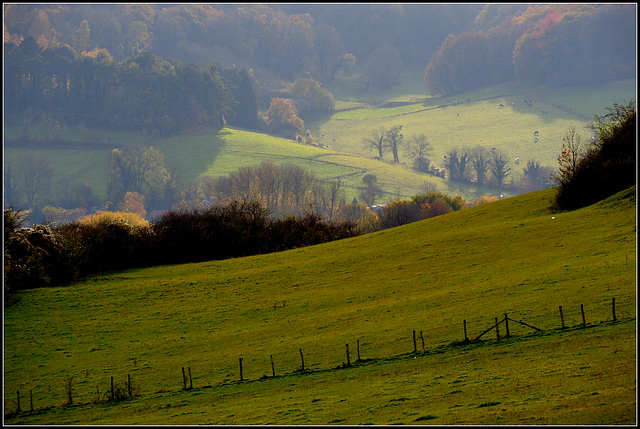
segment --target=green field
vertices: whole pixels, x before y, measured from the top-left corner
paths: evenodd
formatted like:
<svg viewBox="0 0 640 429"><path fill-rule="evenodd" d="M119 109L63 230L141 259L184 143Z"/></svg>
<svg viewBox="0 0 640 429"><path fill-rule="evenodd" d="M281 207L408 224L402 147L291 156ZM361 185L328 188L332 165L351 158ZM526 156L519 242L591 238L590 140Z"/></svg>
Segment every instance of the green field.
<svg viewBox="0 0 640 429"><path fill-rule="evenodd" d="M636 204L634 188L593 206L571 212L549 213L553 190L540 191L478 206L401 227L331 243L284 252L230 260L104 273L70 286L20 292L5 310L4 373L5 424L16 424L439 424L636 424ZM505 314L543 330L539 332L511 321L510 338L497 340L494 331L465 345L463 319L472 340ZM111 375L121 385L130 374L136 397L115 404L99 400L109 389ZM65 406L64 379L74 376L73 405ZM183 390L182 368L192 371L193 389ZM424 333L425 353L419 337L415 353L412 332ZM566 329L561 329L559 306L563 306ZM238 358L243 358L244 381L240 381ZM613 322L612 299L616 299L617 322ZM352 366L345 368L347 343ZM586 327L582 327L580 305L584 306ZM18 390L23 412L16 414ZM30 413L29 390L36 410ZM302 349L306 372L300 370ZM362 361L356 362L357 341ZM277 376L272 377L271 355Z"/></svg>
<svg viewBox="0 0 640 429"><path fill-rule="evenodd" d="M218 132L204 129L197 132L153 139L150 143L161 149L170 164L178 165L183 180L194 180L202 175L221 176L246 165L255 165L265 160L281 163L293 163L310 169L320 179L343 178L348 201L357 196L364 174L374 173L386 193L382 200L406 199L419 192L425 180L435 184L438 191L472 200L482 195L499 195L512 196L513 192L455 183L411 170L412 160L401 152L400 159L408 165L394 165L389 158L379 162L362 148L362 139L374 129L402 124L405 140L418 133L424 133L433 147L430 157L440 167L444 167L442 161L449 148L480 145L504 149L511 159L512 179L519 180L527 160L534 159L544 166L555 168L563 137L571 126L575 126L585 140L591 135L582 127L597 114L603 114L614 102L635 99L635 81L631 80L596 86L565 88L523 88L514 84L504 84L448 98L427 97L423 79L424 70L407 69L401 77L401 83L387 90L371 93L359 93L356 77L339 76L329 88L335 94L337 112L332 116L307 123L307 127L322 145L330 145L330 151L299 144L290 140L242 130L226 129ZM50 158L54 172L54 189L63 177L90 182L99 199L106 196L109 150L58 149L42 147L38 149ZM59 130L60 137L69 141L111 141L125 145L146 140L140 133L66 129ZM7 121L3 134L8 139L20 137L21 125ZM4 148L5 159L12 160L31 148ZM41 140L46 133L41 128L33 127L29 135ZM534 108L526 107L522 99L534 99ZM533 131L539 131L539 142L534 142ZM515 158L520 158L520 164L515 166Z"/></svg>

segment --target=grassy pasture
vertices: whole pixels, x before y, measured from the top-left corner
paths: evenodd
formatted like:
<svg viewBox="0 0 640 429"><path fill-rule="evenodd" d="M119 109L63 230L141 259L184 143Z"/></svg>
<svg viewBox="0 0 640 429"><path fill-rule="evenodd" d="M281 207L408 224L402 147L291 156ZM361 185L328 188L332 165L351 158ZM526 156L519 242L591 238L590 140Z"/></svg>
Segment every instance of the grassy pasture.
<svg viewBox="0 0 640 429"><path fill-rule="evenodd" d="M514 176L520 177L527 160L534 159L544 166L555 167L562 143L562 139L571 126L575 126L584 141L590 139L590 132L583 127L596 115L601 115L615 102L635 99L635 81L629 80L604 85L564 88L526 88L511 84L505 84L453 97L437 98L426 97L416 103L415 91L408 91L408 95L397 97L401 102L379 105L360 106L346 110L339 111L330 117L308 124L313 134L330 140L332 149L348 152L363 152L362 141L373 129L402 124L405 140L416 134L424 133L433 146L432 161L443 167L443 157L451 147L483 145L488 148L494 147L505 150L510 156ZM534 131L539 131L539 142L534 141ZM525 100L533 100L533 107L527 107ZM521 165L515 166L514 159L520 157ZM343 87L337 84L336 91L342 91Z"/></svg>
<svg viewBox="0 0 640 429"><path fill-rule="evenodd" d="M246 165L254 165L268 159L278 163L290 162L310 169L320 178L343 177L348 200L357 196L363 174L374 173L385 192L384 201L408 197L418 192L425 179L435 184L439 191L471 200L483 195L513 194L499 190L454 183L410 170L411 160L401 152L401 161L407 162L407 167L377 161L368 156L352 156L363 153L362 139L375 128L402 124L405 138L424 132L433 146L432 160L441 167L444 156L451 147L482 145L506 150L511 159L512 177L517 180L528 160L533 158L543 165L555 168L563 137L571 125L575 125L585 140L590 136L583 126L594 114L602 114L612 103L635 98L635 81L631 80L596 86L568 88L524 88L512 83L495 86L453 97L435 98L428 95L423 81L424 69L409 68L402 72L400 83L387 90L370 93L362 92L356 74L349 76L339 75L328 88L335 95L338 112L329 117L306 124L321 143L331 145L332 151L309 147L284 139L247 131L228 129L217 132L203 130L199 133L189 133L156 139L152 142L162 150L170 164L177 165L184 180L193 180L202 175L221 176ZM37 148L51 159L55 182L65 177L89 182L100 199L106 195L109 150L101 149L88 150L49 148ZM112 141L125 145L145 140L141 133L63 128L58 135L67 141ZM8 119L2 132L7 139L20 137L22 126ZM4 147L4 158L10 160L31 149ZM36 139L44 139L45 131L42 127L32 126L29 134ZM534 108L527 108L523 99L534 99ZM533 133L539 130L539 141L535 144ZM521 160L518 166L514 161L517 156Z"/></svg>
<svg viewBox="0 0 640 429"><path fill-rule="evenodd" d="M238 259L106 273L71 286L21 292L5 313L4 401L6 413L15 410L16 390L22 391L21 409L28 409L28 392L32 388L37 408L54 407L5 417L8 424L597 424L635 423L636 369L636 236L635 199L617 197L581 210L551 215L548 210L552 189L514 197L378 233L302 249ZM504 314L542 329L542 334L510 322L511 338L497 341L491 332L478 343L451 345L463 339L462 320L466 320L471 340ZM110 375L122 384L128 373L142 395L118 404L94 403L98 391L107 392ZM353 363L358 339L363 361L350 368L338 369L345 361L345 344L349 344ZM63 378L74 375L74 406L64 406ZM413 353L412 330L424 332L427 353ZM181 367L192 368L194 389L183 392ZM611 298L616 297L618 323L612 323ZM558 306L563 305L567 329L561 331ZM239 382L238 357L243 357L245 381ZM581 328L580 303L585 305L587 328ZM301 348L308 373L299 373ZM271 377L270 354L274 358L276 377Z"/></svg>

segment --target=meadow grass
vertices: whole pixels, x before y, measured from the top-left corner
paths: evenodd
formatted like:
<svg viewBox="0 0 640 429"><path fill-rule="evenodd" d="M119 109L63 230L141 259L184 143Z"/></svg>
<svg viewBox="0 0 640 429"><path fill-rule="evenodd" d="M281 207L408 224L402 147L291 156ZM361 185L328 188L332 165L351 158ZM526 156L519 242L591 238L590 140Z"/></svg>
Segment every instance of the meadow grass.
<svg viewBox="0 0 640 429"><path fill-rule="evenodd" d="M636 250L635 199L624 193L586 209L552 214L548 209L554 190L545 190L474 207L409 225L323 245L237 259L104 273L67 287L31 290L18 293L5 311L5 422L11 424L598 424L635 423L636 323ZM504 314L542 329L541 333L511 322L511 338L498 341L491 332L477 342L463 344L463 319L472 340ZM121 384L129 374L141 395L115 405L94 400L108 389L111 375ZM17 390L22 391L21 409L28 409L27 393L32 390L38 411L14 414ZM64 407L63 379L73 375L75 405ZM427 351L413 353L412 331L423 332ZM358 339L362 361L346 369L345 344L349 344L353 363ZM192 368L194 389L183 391L181 367ZM612 322L611 299L616 298L618 321ZM239 381L238 358L243 357L244 381ZM566 329L560 329L559 306L563 306ZM584 305L588 327L582 328L580 305ZM298 372L302 348L307 372ZM276 377L271 377L270 356L274 358Z"/></svg>
<svg viewBox="0 0 640 429"><path fill-rule="evenodd" d="M636 89L634 80L571 88L530 88L508 83L449 97L433 97L427 94L423 79L424 69L406 68L401 75L400 83L384 91L363 92L356 74L345 76L341 74L327 87L335 95L337 112L329 117L307 122L307 126L320 143L331 147L331 151L299 144L291 140L243 130L227 129L219 131L202 129L200 133L182 133L178 135L156 138L149 142L162 150L169 164L180 173L182 180L193 180L203 175L217 176L226 175L242 166L258 164L266 159L280 164L291 163L308 168L320 179L344 178L347 201L357 198L364 174L375 174L386 192L380 203L417 194L425 180L434 183L439 191L471 200L483 195L498 195L513 196L513 192L456 183L411 170L412 159L401 149L400 158L407 166L391 164L389 154L383 163L372 159L373 153L363 148L362 140L377 128L402 124L405 140L424 132L433 148L429 156L437 166L444 167L444 157L452 147L484 145L488 149L495 147L507 151L512 169L508 182L521 179L527 160L534 159L544 166L555 168L564 135L573 125L585 141L591 134L584 127L588 118L601 113L613 103L634 98ZM99 199L105 199L108 177L109 149L56 149L43 147L36 150L49 156L54 172L54 185L64 179L88 181ZM69 141L110 141L123 145L147 141L142 133L64 128L59 131L59 137ZM16 138L22 135L22 125L8 119L3 131L5 138ZM14 160L31 148L4 147L4 159ZM32 138L43 139L46 134L44 127L32 126L30 132ZM524 104L523 99L534 99L534 108L529 108ZM326 153L331 153L335 162L329 163ZM539 131L539 141L535 142L533 132Z"/></svg>

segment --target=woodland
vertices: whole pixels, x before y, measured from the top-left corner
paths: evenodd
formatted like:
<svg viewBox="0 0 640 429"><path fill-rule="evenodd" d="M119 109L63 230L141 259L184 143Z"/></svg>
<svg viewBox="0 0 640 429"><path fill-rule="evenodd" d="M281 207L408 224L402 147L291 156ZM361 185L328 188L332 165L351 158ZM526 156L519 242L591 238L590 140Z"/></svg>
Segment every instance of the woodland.
<svg viewBox="0 0 640 429"><path fill-rule="evenodd" d="M527 84L574 85L626 79L635 75L635 24L632 4L597 5L555 4L550 5L502 4L483 5L351 4L219 4L118 4L106 5L6 4L3 11L5 116L24 115L25 127L44 114L53 124L107 128L144 129L149 133L168 133L200 122L220 127L224 122L241 127L264 129L289 135L303 130L303 120L333 111L332 98L318 87L332 80L338 71L352 72L356 63L360 65L362 91L392 87L404 66L425 65L425 80L431 95L449 95L513 80ZM265 112L273 106L272 114L258 115L259 110ZM274 99L284 99L279 106L271 104Z"/></svg>

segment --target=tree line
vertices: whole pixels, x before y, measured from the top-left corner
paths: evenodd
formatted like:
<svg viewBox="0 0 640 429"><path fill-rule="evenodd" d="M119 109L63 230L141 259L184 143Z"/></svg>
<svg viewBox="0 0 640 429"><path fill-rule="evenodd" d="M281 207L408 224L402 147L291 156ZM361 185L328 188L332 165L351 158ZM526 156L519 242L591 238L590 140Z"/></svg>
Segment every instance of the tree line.
<svg viewBox="0 0 640 429"><path fill-rule="evenodd" d="M42 114L54 124L109 129L144 130L148 136L163 134L194 124L200 123L219 128L225 121L238 126L255 127L257 118L257 102L253 86L246 70L225 70L213 63L206 65L183 63L169 59L162 59L149 52L143 51L122 61L117 61L106 51L100 50L92 54L80 55L67 46L42 49L31 36L17 44L5 43L4 80L6 115L24 115L23 139L29 140L29 129Z"/></svg>
<svg viewBox="0 0 640 429"><path fill-rule="evenodd" d="M561 86L598 83L633 78L636 70L636 37L635 6L630 4L616 5L607 4L599 5L556 4L548 5L511 5L494 4L486 6L476 18L475 27L455 35L450 33L431 58L425 70L425 81L432 94L450 95L513 80L532 85L544 84Z"/></svg>
<svg viewBox="0 0 640 429"><path fill-rule="evenodd" d="M240 68L254 70L260 81L273 88L278 79L290 81L311 76L319 82L329 82L340 69L350 73L357 60L362 66L362 83L372 88L393 83L397 79L399 67L405 64L424 64L448 33L461 31L482 9L482 5L460 5L368 4L286 4L273 4L10 4L4 6L5 40L17 43L28 36L33 37L42 48L54 48L66 45L79 54L104 49L118 62L148 50L159 56L185 62L208 63L214 61L229 67L235 64Z"/></svg>
<svg viewBox="0 0 640 429"><path fill-rule="evenodd" d="M398 226L462 209L468 204L460 197L451 197L437 192L414 196L410 201L391 202L378 216L362 203L354 202L335 207L335 219L328 221L310 207L303 214L274 217L266 205L257 199L249 200L236 199L209 205L202 204L188 205L164 212L151 222L144 219L144 210L140 208L138 196L132 193L124 212L100 211L70 223L55 225L36 224L25 228L25 213L8 209L4 210L4 285L5 299L19 290L64 285L88 276L110 271L166 264L175 264L216 260L274 252L333 241L379 230Z"/></svg>
<svg viewBox="0 0 640 429"><path fill-rule="evenodd" d="M327 223L318 214L308 213L299 217L291 216L277 220L270 217L267 209L256 201L245 202L236 200L226 204L166 212L151 224L138 215L129 213L104 212L91 215L69 224L57 226L37 225L27 228L22 227L22 213L4 209L4 286L5 298L12 293L23 289L63 285L90 275L116 270L164 264L195 262L259 254L311 245L353 236L355 232L350 223Z"/></svg>

